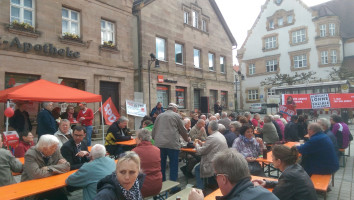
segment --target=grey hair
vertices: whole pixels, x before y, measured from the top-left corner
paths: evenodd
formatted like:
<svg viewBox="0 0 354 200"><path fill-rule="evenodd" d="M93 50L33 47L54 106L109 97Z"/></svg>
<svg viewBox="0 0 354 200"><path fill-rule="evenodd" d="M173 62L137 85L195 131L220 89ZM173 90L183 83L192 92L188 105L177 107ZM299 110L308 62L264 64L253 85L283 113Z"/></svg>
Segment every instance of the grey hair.
<svg viewBox="0 0 354 200"><path fill-rule="evenodd" d="M326 127L327 130L330 126L331 125L329 120L325 118L320 118L319 120L318 118L318 123L321 125Z"/></svg>
<svg viewBox="0 0 354 200"><path fill-rule="evenodd" d="M39 140L37 144L36 145L36 149L40 150L39 151L43 150L44 147L50 147L54 145L59 145L59 141L57 137L53 135L47 134L43 135L42 135Z"/></svg>
<svg viewBox="0 0 354 200"><path fill-rule="evenodd" d="M311 123L308 125L308 129L309 129L315 132L316 133L320 132L321 130L322 132L322 129L319 123Z"/></svg>
<svg viewBox="0 0 354 200"><path fill-rule="evenodd" d="M264 116L264 122L267 123L272 122L272 117L268 115L266 116Z"/></svg>
<svg viewBox="0 0 354 200"><path fill-rule="evenodd" d="M218 122L216 121L210 121L208 127L210 127L213 132L217 131L219 126L218 127Z"/></svg>
<svg viewBox="0 0 354 200"><path fill-rule="evenodd" d="M190 123L190 119L187 117L183 119L183 123L184 127L189 121Z"/></svg>
<svg viewBox="0 0 354 200"><path fill-rule="evenodd" d="M123 123L121 122L127 121L128 123L129 119L127 117L123 116L121 116L117 121L118 124Z"/></svg>
<svg viewBox="0 0 354 200"><path fill-rule="evenodd" d="M230 183L235 184L241 180L245 178L250 177L250 174L247 161L246 160L242 154L238 153L236 149L234 148L229 148L217 153L216 153L213 159L212 158L213 167L217 175L218 174L225 174L228 179Z"/></svg>
<svg viewBox="0 0 354 200"><path fill-rule="evenodd" d="M138 130L137 131L137 137L142 141L150 141L151 139L151 132L149 130L145 129L140 129Z"/></svg>
<svg viewBox="0 0 354 200"><path fill-rule="evenodd" d="M43 102L42 105L45 109L49 104L54 103L52 102Z"/></svg>
<svg viewBox="0 0 354 200"><path fill-rule="evenodd" d="M220 116L220 115L221 114L217 113L216 112L215 117Z"/></svg>
<svg viewBox="0 0 354 200"><path fill-rule="evenodd" d="M70 121L67 119L61 119L60 122L60 124L65 123L69 123L70 125Z"/></svg>
<svg viewBox="0 0 354 200"><path fill-rule="evenodd" d="M224 133L226 129L226 127L222 124L218 124L218 130L220 133Z"/></svg>
<svg viewBox="0 0 354 200"><path fill-rule="evenodd" d="M134 163L138 165L138 170L140 171L141 168L140 163L140 158L138 154L132 151L126 151L125 153L121 154L121 155L118 159L116 166L116 171L118 171L119 165L120 167L122 162L130 161L130 160L134 162Z"/></svg>
<svg viewBox="0 0 354 200"><path fill-rule="evenodd" d="M275 120L280 119L280 116L278 115L274 115L273 118Z"/></svg>
<svg viewBox="0 0 354 200"><path fill-rule="evenodd" d="M196 124L201 124L199 123L206 122L202 119L199 119Z"/></svg>
<svg viewBox="0 0 354 200"><path fill-rule="evenodd" d="M221 114L221 118L226 118L227 116L227 112L222 112Z"/></svg>
<svg viewBox="0 0 354 200"><path fill-rule="evenodd" d="M247 117L251 116L251 113L250 112L246 112L245 111L244 116Z"/></svg>
<svg viewBox="0 0 354 200"><path fill-rule="evenodd" d="M238 129L242 127L242 124L240 122L236 121L233 121L229 124L232 126L236 129Z"/></svg>
<svg viewBox="0 0 354 200"><path fill-rule="evenodd" d="M201 118L206 118L206 115L201 115L200 118L203 119Z"/></svg>
<svg viewBox="0 0 354 200"><path fill-rule="evenodd" d="M91 155L93 160L103 157L105 157L106 153L106 149L105 146L104 146L100 144L97 144L93 146L91 150L90 155Z"/></svg>

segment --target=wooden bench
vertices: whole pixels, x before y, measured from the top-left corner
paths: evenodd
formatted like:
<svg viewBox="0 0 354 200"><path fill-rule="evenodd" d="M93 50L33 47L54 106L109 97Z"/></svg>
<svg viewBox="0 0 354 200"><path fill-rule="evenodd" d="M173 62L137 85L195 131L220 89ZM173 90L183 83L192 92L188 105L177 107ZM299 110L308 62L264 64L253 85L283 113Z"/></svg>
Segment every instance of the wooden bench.
<svg viewBox="0 0 354 200"><path fill-rule="evenodd" d="M181 200L187 200L190 192L192 188L186 188L177 193L173 195L166 199L169 200L176 200L177 197L180 197Z"/></svg>
<svg viewBox="0 0 354 200"><path fill-rule="evenodd" d="M326 199L327 193L328 188L332 178L332 186L334 186L334 175L332 176L331 174L325 175L312 174L311 179L314 185L314 187L316 190L324 193L324 199Z"/></svg>
<svg viewBox="0 0 354 200"><path fill-rule="evenodd" d="M181 183L169 180L167 180L162 183L162 187L160 193L154 197L161 200L163 200L167 199L169 190L170 190L175 187L179 185ZM149 199L153 197L151 196L152 197L147 197L143 199Z"/></svg>

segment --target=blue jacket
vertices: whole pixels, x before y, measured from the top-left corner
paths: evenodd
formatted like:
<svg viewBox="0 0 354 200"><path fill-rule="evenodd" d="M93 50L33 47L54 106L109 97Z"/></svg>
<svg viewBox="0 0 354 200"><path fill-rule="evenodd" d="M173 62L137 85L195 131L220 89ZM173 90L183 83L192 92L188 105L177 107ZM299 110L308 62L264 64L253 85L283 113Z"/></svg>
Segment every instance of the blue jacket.
<svg viewBox="0 0 354 200"><path fill-rule="evenodd" d="M95 195L96 197L97 185L98 181L111 174L115 171L116 165L113 159L112 159L108 157L101 157L83 165L78 171L72 174L66 179L66 183L71 186L78 187L82 187L83 189L83 199L88 200L94 199Z"/></svg>
<svg viewBox="0 0 354 200"><path fill-rule="evenodd" d="M55 120L51 113L51 112L46 109L42 109L38 114L37 119L37 123L38 123L37 127L37 131L38 139L39 139L41 135L48 134L54 135L54 134L57 130L57 125Z"/></svg>
<svg viewBox="0 0 354 200"><path fill-rule="evenodd" d="M337 171L339 167L339 163L338 158L336 154L335 148L332 142L328 136L322 132L318 132L312 136L306 143L302 145L297 147L299 151L302 155L302 165L305 170L310 176L313 174L331 174Z"/></svg>
<svg viewBox="0 0 354 200"><path fill-rule="evenodd" d="M225 137L229 148L232 147L234 140L239 136L234 133L230 131L226 130L226 134L225 132L224 137Z"/></svg>

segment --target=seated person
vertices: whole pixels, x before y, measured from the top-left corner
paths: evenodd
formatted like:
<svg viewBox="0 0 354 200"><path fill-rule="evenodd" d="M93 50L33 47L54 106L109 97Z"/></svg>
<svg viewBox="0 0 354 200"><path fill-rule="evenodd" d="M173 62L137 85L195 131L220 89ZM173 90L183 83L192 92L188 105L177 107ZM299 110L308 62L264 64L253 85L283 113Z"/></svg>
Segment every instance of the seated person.
<svg viewBox="0 0 354 200"><path fill-rule="evenodd" d="M61 148L63 144L70 140L72 137L72 129L70 127L70 121L66 119L62 119L60 122L58 130L54 135L55 136L59 139L59 148Z"/></svg>
<svg viewBox="0 0 354 200"><path fill-rule="evenodd" d="M142 128L143 128L150 131L151 132L153 128L154 125L152 121L150 120L145 120L142 124Z"/></svg>
<svg viewBox="0 0 354 200"><path fill-rule="evenodd" d="M308 125L308 132L310 139L306 143L301 145L297 147L298 151L302 154L302 160L301 164L310 177L313 174L331 174L337 171L339 167L339 163L338 158L336 154L335 148L331 140L326 134L322 132L321 127L318 123L312 123Z"/></svg>
<svg viewBox="0 0 354 200"><path fill-rule="evenodd" d="M279 137L276 128L272 122L272 118L269 116L264 116L264 124L262 130L261 128L261 132L263 135L263 141L267 143L268 144L273 144L278 141L279 141Z"/></svg>
<svg viewBox="0 0 354 200"><path fill-rule="evenodd" d="M262 199L269 200L279 200L276 196L267 190L262 187L256 187L252 184L247 162L244 157L233 148L229 148L224 150L217 153L212 160L212 165L216 180L223 196L220 198L215 198L222 200L258 200ZM202 192L196 189L192 189L189 195L188 200L203 200L204 196Z"/></svg>
<svg viewBox="0 0 354 200"><path fill-rule="evenodd" d="M160 193L162 186L161 160L160 153L160 149L156 147L151 144L151 132L145 129L141 129L137 131L137 135L136 139L137 143L137 147L132 150L138 154L140 158L141 164L141 168L144 174L146 175L144 181L141 191L143 198L151 196L155 196Z"/></svg>
<svg viewBox="0 0 354 200"><path fill-rule="evenodd" d="M293 115L292 117L291 115L291 121L285 125L284 133L285 141L289 141L296 142L300 140L299 134L298 131L298 127L297 123L298 121L298 117L297 115Z"/></svg>
<svg viewBox="0 0 354 200"><path fill-rule="evenodd" d="M2 143L2 138L0 135L0 187L3 186L12 184L16 183L15 179L13 177L11 172L15 172L18 173L22 172L22 163L11 154L11 152L2 148L3 142Z"/></svg>
<svg viewBox="0 0 354 200"><path fill-rule="evenodd" d="M251 175L260 176L265 176L265 175L261 166L256 160L258 156L262 154L263 147L263 143L262 139L258 137L256 139L254 136L254 130L252 125L251 125L245 124L247 125L242 126L240 130L240 137L236 138L234 142L232 148L234 148L244 156L248 163L249 168Z"/></svg>
<svg viewBox="0 0 354 200"><path fill-rule="evenodd" d="M309 176L304 170L297 162L299 154L295 146L291 148L283 145L275 145L272 149L272 154L273 166L281 171L282 173L280 176L278 181L274 181L254 180L253 182L255 186L260 185L264 187L270 188L274 188L272 192L281 200L300 200L304 199L309 200L317 200L316 192L313 184Z"/></svg>
<svg viewBox="0 0 354 200"><path fill-rule="evenodd" d="M330 138L335 148L337 155L341 156L340 155L339 150L337 143L337 139L333 133L330 129L330 121L328 119L324 118L320 118L320 120L319 118L317 122L321 127L322 131Z"/></svg>
<svg viewBox="0 0 354 200"><path fill-rule="evenodd" d="M75 126L73 132L73 138L68 141L68 142L64 143L60 150L63 156L70 164L70 170L78 169L85 163L90 161L91 160L87 157L89 156L88 148L84 141L83 141L86 135L86 131L85 127L81 126Z"/></svg>
<svg viewBox="0 0 354 200"><path fill-rule="evenodd" d="M142 195L140 191L142 187L144 179L144 174L139 174L140 170L140 159L138 155L134 152L128 151L121 155L121 156L118 160L116 167L116 171L99 181L97 185L97 194L95 198L97 200L109 199L114 200L112 199L123 200L131 200L133 199L142 200Z"/></svg>
<svg viewBox="0 0 354 200"><path fill-rule="evenodd" d="M191 132L191 121L188 117L184 117L186 118L182 119L183 124L189 134L190 130Z"/></svg>
<svg viewBox="0 0 354 200"><path fill-rule="evenodd" d="M260 115L261 114L256 113L251 121L253 126L255 127L253 128L263 128L264 122L261 120Z"/></svg>
<svg viewBox="0 0 354 200"><path fill-rule="evenodd" d="M67 185L74 187L79 187L83 188L83 200L93 200L97 193L97 185L98 181L111 174L115 171L116 164L114 160L108 157L105 157L106 151L105 147L101 144L97 144L92 147L90 154L91 162L86 163L82 165L80 169L76 172L70 175L65 181Z"/></svg>
<svg viewBox="0 0 354 200"><path fill-rule="evenodd" d="M41 136L37 144L28 150L25 155L25 161L21 178L21 181L25 181L29 180L38 179L51 176L57 174L67 173L70 169L70 163L65 160L60 153L58 148L59 142L57 138L53 135L46 134ZM56 189L36 195L35 199L60 199L67 200L65 192L63 188Z"/></svg>
<svg viewBox="0 0 354 200"><path fill-rule="evenodd" d="M18 146L15 148L14 152L14 156L17 158L24 157L24 156L28 149L32 146L34 146L33 137L32 133L27 131L26 131L19 134L20 137Z"/></svg>
<svg viewBox="0 0 354 200"><path fill-rule="evenodd" d="M204 189L204 183L202 179L203 178L208 178L211 185L215 182L215 179L213 179L214 171L212 167L212 159L214 155L218 152L228 148L227 143L225 138L218 130L218 122L216 121L211 121L210 123L209 121L208 131L210 135L209 135L206 140L204 144L199 140L194 141L194 145L196 149L196 154L201 156L201 160L200 164L195 167L196 184L198 189Z"/></svg>
<svg viewBox="0 0 354 200"><path fill-rule="evenodd" d="M242 126L240 122L234 121L232 121L229 126L229 130L225 133L224 132L224 137L225 137L229 148L233 146L232 145L234 141L238 136L239 138L240 133L239 131L241 127Z"/></svg>
<svg viewBox="0 0 354 200"><path fill-rule="evenodd" d="M69 120L70 123L77 123L76 117L77 119L77 113L76 113L73 105L68 105L66 111L67 112L62 113L60 116L61 119L65 119Z"/></svg>
<svg viewBox="0 0 354 200"><path fill-rule="evenodd" d="M115 122L110 126L107 132L107 135L105 139L105 146L110 155L115 156L117 156L127 150L126 147L122 147L121 145L116 144L116 142L127 141L132 139L130 131L127 127L127 124L129 120L126 117L122 116Z"/></svg>
<svg viewBox="0 0 354 200"><path fill-rule="evenodd" d="M190 136L192 142L193 141L196 139L200 139L198 140L205 141L207 137L207 135L205 129L205 121L203 119L199 119L196 124L197 125L193 126L189 133L189 138Z"/></svg>

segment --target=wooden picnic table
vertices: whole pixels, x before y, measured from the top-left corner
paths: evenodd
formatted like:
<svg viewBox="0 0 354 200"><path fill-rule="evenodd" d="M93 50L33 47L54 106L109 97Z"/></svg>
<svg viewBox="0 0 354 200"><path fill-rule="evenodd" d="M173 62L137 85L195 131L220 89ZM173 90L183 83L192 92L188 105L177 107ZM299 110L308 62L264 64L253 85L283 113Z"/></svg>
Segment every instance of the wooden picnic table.
<svg viewBox="0 0 354 200"><path fill-rule="evenodd" d="M134 139L129 140L120 142L116 142L116 144L128 146L133 146L137 145L136 140Z"/></svg>
<svg viewBox="0 0 354 200"><path fill-rule="evenodd" d="M196 153L196 149L194 148L181 148L180 150L184 152L191 153Z"/></svg>

